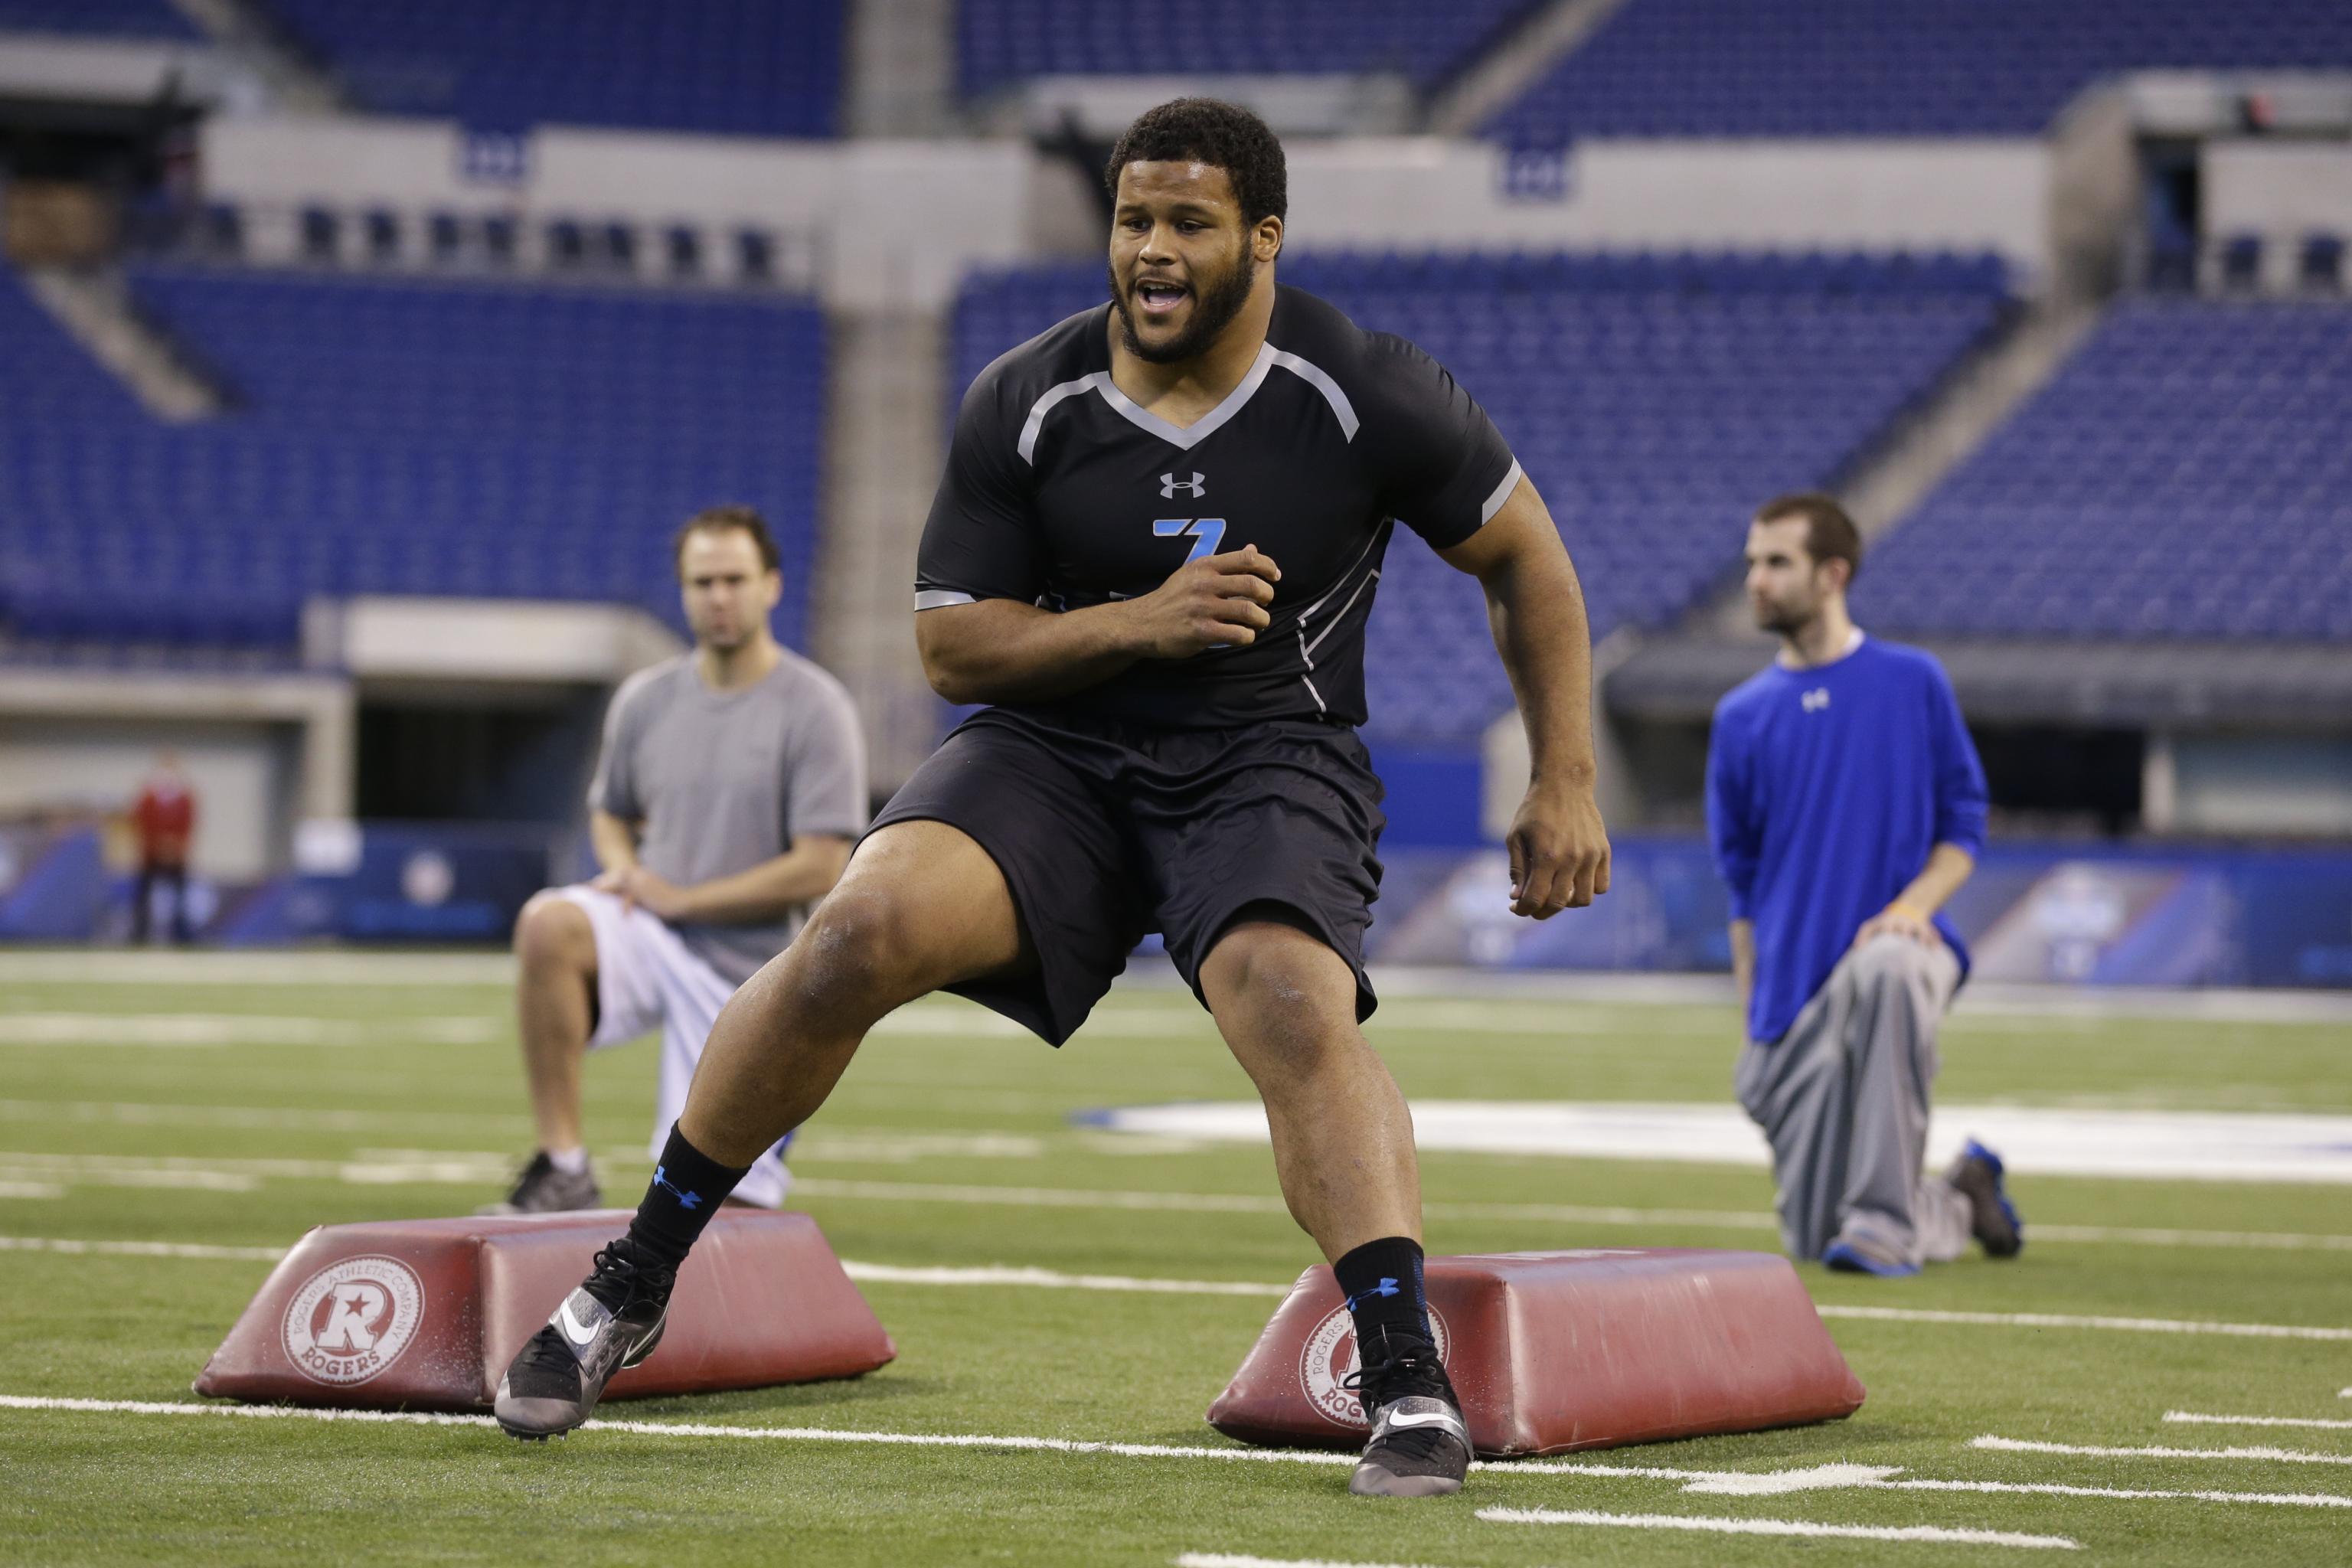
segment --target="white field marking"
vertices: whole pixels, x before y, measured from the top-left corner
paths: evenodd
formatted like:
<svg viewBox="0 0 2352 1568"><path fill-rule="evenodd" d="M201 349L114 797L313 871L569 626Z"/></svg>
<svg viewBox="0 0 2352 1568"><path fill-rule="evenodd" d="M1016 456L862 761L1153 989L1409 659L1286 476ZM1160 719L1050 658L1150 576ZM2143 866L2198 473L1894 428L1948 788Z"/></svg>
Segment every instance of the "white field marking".
<svg viewBox="0 0 2352 1568"><path fill-rule="evenodd" d="M1068 1273L1031 1267L1003 1265L973 1267L905 1266L844 1260L844 1268L856 1279L944 1287L1008 1287L1139 1293L1263 1298L1286 1297L1290 1284L1196 1280ZM2301 1326L1948 1311L1822 1304L1816 1310L1824 1318L1851 1318L1936 1323L2217 1334L2242 1337L2352 1340L2352 1330ZM0 1249L13 1244L6 1238L0 1238Z"/></svg>
<svg viewBox="0 0 2352 1568"><path fill-rule="evenodd" d="M2352 1430L2352 1420L2341 1419L2221 1415L2173 1411L2164 1414L2165 1423L2225 1426L2309 1428L2314 1429Z"/></svg>
<svg viewBox="0 0 2352 1568"><path fill-rule="evenodd" d="M73 1173L68 1185L197 1190L244 1193L258 1190L261 1178L251 1174L201 1169L174 1171L134 1167L110 1169L98 1165ZM28 1156L0 1156L0 1179L56 1184L56 1168L44 1163L22 1163Z"/></svg>
<svg viewBox="0 0 2352 1568"><path fill-rule="evenodd" d="M1716 1495L1774 1495L1817 1489L1846 1489L1863 1487L1901 1474L1902 1467L1874 1466L1850 1463L1830 1463L1806 1468L1721 1477L1690 1483L1683 1489L1685 1492Z"/></svg>
<svg viewBox="0 0 2352 1568"><path fill-rule="evenodd" d="M415 1184L473 1184L510 1181L515 1162L511 1156L488 1152L401 1150L363 1150L344 1160L279 1158L134 1156L0 1152L0 1171L71 1184L192 1185L245 1192L260 1179L324 1180L359 1185Z"/></svg>
<svg viewBox="0 0 2352 1568"><path fill-rule="evenodd" d="M248 987L272 985L415 987L421 985L512 986L515 970L509 954L473 952L430 954L373 952L357 950L182 952L104 951L79 948L0 952L0 984L37 984ZM2017 1014L2258 1023L2352 1023L2352 993L2001 984L1979 979L1963 990L1958 1014ZM1730 1007L1736 1000L1729 977L1716 973L1626 974L1566 972L1497 972L1447 967L1374 965L1370 976L1382 997L1473 997L1553 1003ZM1164 994L1171 1005L1198 1008L1165 962L1137 961L1116 984L1114 994L1125 1000Z"/></svg>
<svg viewBox="0 0 2352 1568"><path fill-rule="evenodd" d="M1006 1266L976 1267L905 1267L843 1260L844 1270L853 1280L939 1286L1002 1286L1118 1292L1274 1298L1287 1297L1290 1287L1235 1281L1187 1280L1066 1273L1040 1268Z"/></svg>
<svg viewBox="0 0 2352 1568"><path fill-rule="evenodd" d="M1817 1303L1816 1311L1824 1318L1965 1325L2066 1329L2352 1342L2352 1328L2148 1319L2063 1314L1982 1312Z"/></svg>
<svg viewBox="0 0 2352 1568"><path fill-rule="evenodd" d="M506 1037L507 1026L485 1017L464 1016L360 1020L254 1014L0 1013L0 1045L154 1047L252 1046L366 1047L402 1044L485 1045Z"/></svg>
<svg viewBox="0 0 2352 1568"><path fill-rule="evenodd" d="M166 1164L172 1182L123 1174L138 1164L132 1157L0 1154L0 1169L74 1159L94 1185L114 1170L113 1184L203 1184L209 1177L223 1190L249 1190L251 1177L341 1181L352 1184L473 1184L510 1181L513 1159L493 1152L391 1151L371 1152L351 1162L183 1158ZM1288 1217L1284 1203L1272 1195L1045 1188L986 1184L914 1184L803 1178L794 1190L817 1198L1147 1211L1261 1214ZM459 1113L412 1115L244 1107L180 1107L131 1103L0 1100L0 1120L114 1121L133 1125L169 1125L184 1116L191 1124L325 1131L359 1131L467 1121L519 1128L519 1117ZM1045 1153L1045 1141L1025 1135L979 1131L902 1134L888 1129L819 1128L795 1145L795 1161L900 1163L929 1157L1034 1158ZM1651 1228L1672 1226L1777 1234L1777 1222L1764 1212L1564 1205L1430 1202L1423 1208L1433 1217ZM2034 1239L2164 1247L2352 1251L2352 1236L2035 1225ZM607 1171L635 1173L643 1163L631 1154L604 1157Z"/></svg>
<svg viewBox="0 0 2352 1568"><path fill-rule="evenodd" d="M2200 1449L2162 1447L2121 1447L2074 1445L1981 1436L1971 1440L1969 1446L1977 1449L2096 1457L2172 1458L2332 1465L2352 1467L2352 1454L2326 1454L2264 1447L2237 1447L2217 1449Z"/></svg>
<svg viewBox="0 0 2352 1568"><path fill-rule="evenodd" d="M58 1199L64 1197L66 1190L63 1186L50 1183L8 1179L0 1179L0 1199L32 1201Z"/></svg>
<svg viewBox="0 0 2352 1568"><path fill-rule="evenodd" d="M2013 1170L2023 1173L2168 1180L2352 1183L2352 1116L1939 1105L1932 1116L1927 1161L1940 1167L1972 1136L2000 1151ZM1417 1147L1424 1150L1765 1167L1770 1153L1761 1131L1729 1102L1677 1103L1421 1100L1412 1105ZM1116 1108L1087 1113L1087 1123L1115 1131L1259 1145L1269 1142L1264 1107L1255 1100L1185 1102Z"/></svg>
<svg viewBox="0 0 2352 1568"><path fill-rule="evenodd" d="M424 985L512 985L516 971L511 955L501 953L415 954L349 952L211 952L184 953L74 949L0 952L0 984L70 984L82 987L151 984L178 987L292 985L336 988L370 985L405 989Z"/></svg>
<svg viewBox="0 0 2352 1568"><path fill-rule="evenodd" d="M1350 1467L1358 1457L1347 1452L1228 1447L1150 1445L1012 1436L896 1433L805 1427L762 1427L593 1419L584 1428L637 1435L1106 1454L1147 1458L1196 1458ZM1871 1477L1879 1467L1822 1466L1784 1474L1806 1483L1775 1489L1915 1489L2050 1495L2126 1500L2173 1500L2352 1509L2352 1496L2113 1489L2035 1483L1895 1479ZM304 1419L378 1424L492 1426L489 1416L367 1410L0 1395L0 1409L116 1414ZM1531 1476L1719 1483L1717 1491L1774 1479L1773 1474L1571 1461L1475 1460L1470 1468L1499 1476ZM1858 1472L1857 1479L1832 1481L1825 1478L1841 1468Z"/></svg>
<svg viewBox="0 0 2352 1568"><path fill-rule="evenodd" d="M1601 1511L1490 1508L1477 1510L1477 1519L1495 1522L1658 1529L1716 1533L1864 1540L1880 1542L1970 1544L2033 1549L2079 1549L2081 1543L2068 1537L2008 1531L1927 1526L1878 1526L1834 1525L1804 1521L1648 1514L1618 1514Z"/></svg>
<svg viewBox="0 0 2352 1568"><path fill-rule="evenodd" d="M136 1240L100 1240L50 1237L0 1237L0 1250L81 1255L158 1258L200 1260L277 1262L286 1254L287 1247L225 1246Z"/></svg>
<svg viewBox="0 0 2352 1568"><path fill-rule="evenodd" d="M1277 1559L1228 1552L1183 1552L1171 1560L1174 1568L1420 1568L1420 1565L1321 1559Z"/></svg>

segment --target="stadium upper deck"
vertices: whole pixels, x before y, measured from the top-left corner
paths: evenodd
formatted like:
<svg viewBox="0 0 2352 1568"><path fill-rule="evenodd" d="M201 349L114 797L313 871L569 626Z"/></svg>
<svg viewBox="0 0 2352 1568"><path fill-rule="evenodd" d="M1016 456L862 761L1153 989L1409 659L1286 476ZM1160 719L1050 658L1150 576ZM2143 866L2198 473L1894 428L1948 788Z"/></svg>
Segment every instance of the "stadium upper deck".
<svg viewBox="0 0 2352 1568"><path fill-rule="evenodd" d="M747 500L768 512L787 552L779 634L802 640L818 492L825 342L821 313L800 302L628 290L424 283L148 267L133 272L134 296L233 395L231 413L193 425L166 425L149 415L25 298L14 278L0 283L0 577L13 629L33 638L291 647L305 597L373 593L606 600L676 616L667 543L679 518L719 500Z"/></svg>

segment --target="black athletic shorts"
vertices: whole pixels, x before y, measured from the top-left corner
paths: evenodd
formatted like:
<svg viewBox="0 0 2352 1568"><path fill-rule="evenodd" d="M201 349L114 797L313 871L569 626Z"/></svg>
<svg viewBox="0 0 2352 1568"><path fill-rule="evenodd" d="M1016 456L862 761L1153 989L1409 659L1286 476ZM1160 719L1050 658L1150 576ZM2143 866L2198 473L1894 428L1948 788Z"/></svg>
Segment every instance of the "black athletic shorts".
<svg viewBox="0 0 2352 1568"><path fill-rule="evenodd" d="M1265 905L1341 954L1356 975L1360 1020L1376 1005L1362 963L1362 940L1380 883L1381 784L1352 728L1312 721L1269 721L1231 730L1182 730L989 708L971 716L910 778L868 830L914 819L943 821L973 837L1000 867L1040 966L1034 974L949 988L1023 1024L1056 1047L1080 1026L1146 932L1160 931L1177 970L1200 995L1199 967L1215 940L1246 906Z"/></svg>

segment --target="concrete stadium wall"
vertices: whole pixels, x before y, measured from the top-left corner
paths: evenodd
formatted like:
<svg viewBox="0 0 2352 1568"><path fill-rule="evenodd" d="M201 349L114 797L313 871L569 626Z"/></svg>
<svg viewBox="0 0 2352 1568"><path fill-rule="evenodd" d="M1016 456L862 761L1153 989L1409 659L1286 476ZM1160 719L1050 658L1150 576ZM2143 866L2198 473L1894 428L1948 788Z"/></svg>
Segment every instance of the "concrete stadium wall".
<svg viewBox="0 0 2352 1568"><path fill-rule="evenodd" d="M2027 277L2039 277L2048 263L2050 153L2041 141L1696 142L1595 141L1568 148L1556 165L1488 143L1401 137L1303 143L1289 149L1292 239L1305 247L1443 248L1888 248L1994 250Z"/></svg>
<svg viewBox="0 0 2352 1568"><path fill-rule="evenodd" d="M1073 211L1071 169L1015 141L796 142L574 129L541 130L516 145L519 156L486 159L456 125L425 121L217 117L204 127L201 160L208 195L288 213L303 205L513 215L527 225L559 217L762 226L814 236L825 302L842 310L937 309L967 268L1096 248L1101 238L1091 216ZM1554 154L1518 154L1489 143L1433 138L1370 137L1297 142L1289 150L1293 241L1313 248L1883 248L1993 250L2030 280L2046 273L2051 247L2051 151L2034 140L1823 142L1593 142Z"/></svg>

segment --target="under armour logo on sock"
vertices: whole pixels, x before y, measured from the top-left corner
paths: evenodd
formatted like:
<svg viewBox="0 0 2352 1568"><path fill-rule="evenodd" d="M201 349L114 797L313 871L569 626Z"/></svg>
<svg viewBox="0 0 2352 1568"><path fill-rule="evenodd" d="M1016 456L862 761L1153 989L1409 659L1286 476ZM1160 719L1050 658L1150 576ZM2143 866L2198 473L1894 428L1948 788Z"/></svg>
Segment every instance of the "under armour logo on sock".
<svg viewBox="0 0 2352 1568"><path fill-rule="evenodd" d="M691 1211L699 1206L703 1201L698 1193L682 1190L666 1178L666 1167L657 1164L654 1178L655 1185L669 1192L676 1197L680 1207Z"/></svg>
<svg viewBox="0 0 2352 1568"><path fill-rule="evenodd" d="M1357 1296L1349 1297L1345 1304L1352 1313L1361 1302L1374 1297L1392 1297L1402 1294L1397 1279L1384 1277L1373 1287Z"/></svg>
<svg viewBox="0 0 2352 1568"><path fill-rule="evenodd" d="M1179 480L1173 473L1163 473L1160 478L1161 484L1160 493L1163 499L1171 499L1181 490L1196 499L1202 497L1205 492L1205 477L1201 471L1192 471L1189 479Z"/></svg>

